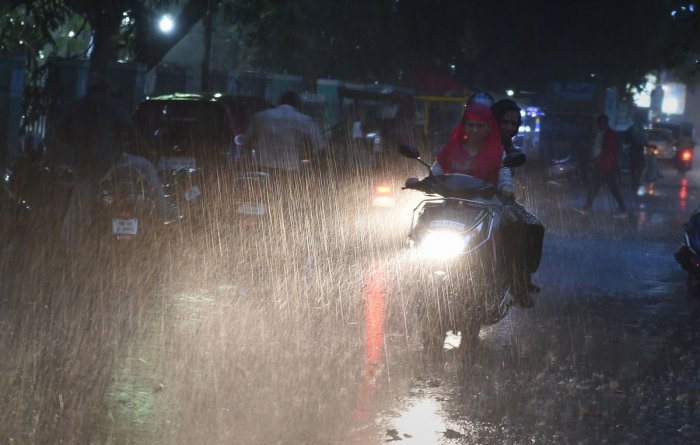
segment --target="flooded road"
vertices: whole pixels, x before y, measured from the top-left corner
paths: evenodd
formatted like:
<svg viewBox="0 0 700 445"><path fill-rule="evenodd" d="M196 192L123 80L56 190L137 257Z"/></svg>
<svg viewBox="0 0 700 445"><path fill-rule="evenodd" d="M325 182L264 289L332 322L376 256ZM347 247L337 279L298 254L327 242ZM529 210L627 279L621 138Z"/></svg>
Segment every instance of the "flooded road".
<svg viewBox="0 0 700 445"><path fill-rule="evenodd" d="M50 264L32 262L23 269L27 279L5 279L2 327L4 362L0 382L5 409L0 419L0 436L8 443L310 443L563 443L689 443L700 437L698 399L700 330L696 326L700 300L687 298L684 276L673 259L682 223L697 203L700 179L692 172L684 182L669 171L653 196L640 198L643 206L625 221L612 220L613 205L603 190L587 219L570 210L582 200L581 190L549 187L536 173L525 177L525 201L547 225L544 258L535 280L542 288L533 309L513 308L502 322L481 329L479 343L466 357L455 348L460 338L449 337L441 354L426 354L422 349L410 273L402 266L402 250L415 195L392 210L367 207L368 193L324 203L325 211L304 211L287 233L284 214L274 214L258 229L246 226L243 238L237 225L222 217L197 232L194 243L165 245L158 272L146 272L145 265L106 274L99 264L82 263L43 277Z"/></svg>

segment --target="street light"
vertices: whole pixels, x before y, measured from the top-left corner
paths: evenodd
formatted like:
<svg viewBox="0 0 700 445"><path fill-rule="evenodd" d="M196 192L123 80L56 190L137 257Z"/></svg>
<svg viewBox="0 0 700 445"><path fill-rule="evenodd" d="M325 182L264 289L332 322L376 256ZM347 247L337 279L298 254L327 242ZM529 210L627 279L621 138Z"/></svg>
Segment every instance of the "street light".
<svg viewBox="0 0 700 445"><path fill-rule="evenodd" d="M514 90L510 89L506 91L507 96L509 96L509 97L514 95L515 94Z"/></svg>
<svg viewBox="0 0 700 445"><path fill-rule="evenodd" d="M161 18L159 22L159 28L161 32L165 33L169 33L173 30L174 26L174 22L172 18L169 14L164 14Z"/></svg>

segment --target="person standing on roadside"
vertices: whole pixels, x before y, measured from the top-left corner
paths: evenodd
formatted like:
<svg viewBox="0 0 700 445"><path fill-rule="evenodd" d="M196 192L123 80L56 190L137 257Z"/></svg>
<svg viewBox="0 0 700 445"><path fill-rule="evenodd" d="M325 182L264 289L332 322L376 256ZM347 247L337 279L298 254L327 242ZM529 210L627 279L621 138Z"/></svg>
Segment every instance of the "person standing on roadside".
<svg viewBox="0 0 700 445"><path fill-rule="evenodd" d="M615 132L609 127L609 120L607 116L603 114L596 117L596 123L599 132L596 140L600 140L600 151L594 150L593 167L593 178L583 207L574 209L583 216L588 214L598 191L603 184L607 185L619 207L619 212L613 214L613 218L627 218L627 213L625 203L619 188L617 180L618 165L619 142Z"/></svg>

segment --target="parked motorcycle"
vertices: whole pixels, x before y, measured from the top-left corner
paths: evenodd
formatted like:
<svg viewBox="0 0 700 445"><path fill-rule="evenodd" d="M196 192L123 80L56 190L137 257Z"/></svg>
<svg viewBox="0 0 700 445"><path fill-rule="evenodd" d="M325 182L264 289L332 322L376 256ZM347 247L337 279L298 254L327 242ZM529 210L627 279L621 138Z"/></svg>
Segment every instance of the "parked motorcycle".
<svg viewBox="0 0 700 445"><path fill-rule="evenodd" d="M143 241L163 223L163 211L157 208L151 187L138 169L125 164L112 167L97 183L87 191L89 195L85 200L91 204L87 210L75 208L82 207L76 195L85 184L79 185L75 173L69 168L36 163L6 170L4 182L7 192L21 209L23 216L22 220L26 233L41 234L44 240L58 240L68 244L74 241L73 236L78 233L81 238L95 237L103 245L121 244L132 241ZM67 230L65 222L69 212L77 212L71 222L74 226Z"/></svg>
<svg viewBox="0 0 700 445"><path fill-rule="evenodd" d="M99 198L101 206L97 206L95 218L97 222L98 234L106 232L111 234L115 241L122 242L142 240L154 232L156 228L163 224L163 211L158 209L152 188L140 171L128 165L119 165L111 168L99 182Z"/></svg>
<svg viewBox="0 0 700 445"><path fill-rule="evenodd" d="M47 166L35 159L22 158L17 159L5 170L3 178L3 187L7 203L11 201L12 205L6 207L5 212L11 212L16 223L14 233L14 238L31 238L33 234L39 234L53 239L59 235L61 222L64 216L74 184L74 175L69 169L58 166Z"/></svg>
<svg viewBox="0 0 700 445"><path fill-rule="evenodd" d="M195 221L200 214L201 202L204 192L204 179L202 171L194 163L190 163L185 160L181 162L165 163L161 161L158 166L158 173L162 183L165 192L168 196L171 202L181 210L185 218L190 221Z"/></svg>
<svg viewBox="0 0 700 445"><path fill-rule="evenodd" d="M409 237L409 244L414 252L422 289L427 289L419 303L424 347L430 349L441 348L449 331L461 333L461 344L465 349L476 340L481 326L496 323L506 315L512 303L510 292L510 281L506 275L503 255L496 234L499 230L503 205L497 198L495 186L476 178L462 174L429 175L421 180L408 178L404 188L419 191L431 197L424 199L414 210ZM403 156L417 161L430 168L420 157L417 149L410 145L401 145L400 151ZM525 163L525 154L513 153L504 158L504 166L516 167Z"/></svg>
<svg viewBox="0 0 700 445"><path fill-rule="evenodd" d="M547 168L548 184L554 186L560 186L567 181L569 183L574 182L581 184L582 180L580 166L580 162L571 154L563 158L552 160Z"/></svg>

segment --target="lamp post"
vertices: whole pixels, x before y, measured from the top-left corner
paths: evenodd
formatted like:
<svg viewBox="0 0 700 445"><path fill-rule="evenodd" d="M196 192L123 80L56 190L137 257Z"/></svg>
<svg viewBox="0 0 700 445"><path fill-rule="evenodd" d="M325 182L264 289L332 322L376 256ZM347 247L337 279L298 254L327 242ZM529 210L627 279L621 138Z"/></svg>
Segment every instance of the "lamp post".
<svg viewBox="0 0 700 445"><path fill-rule="evenodd" d="M204 45L202 62L201 67L201 88L202 92L209 92L211 88L210 75L210 70L212 46L213 22L213 9L211 0L206 0L206 11L203 19L204 33Z"/></svg>

